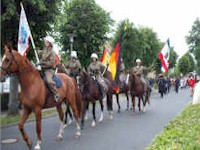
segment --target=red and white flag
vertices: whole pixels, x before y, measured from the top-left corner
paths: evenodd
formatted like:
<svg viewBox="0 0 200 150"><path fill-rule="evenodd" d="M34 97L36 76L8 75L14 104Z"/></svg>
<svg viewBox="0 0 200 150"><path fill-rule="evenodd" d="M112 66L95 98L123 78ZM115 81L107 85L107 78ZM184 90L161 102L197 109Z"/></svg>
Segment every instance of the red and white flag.
<svg viewBox="0 0 200 150"><path fill-rule="evenodd" d="M21 6L20 21L19 26L18 41L18 50L21 55L25 56L28 49L29 49L30 45L29 46L29 41L31 38L31 34L30 30L26 16L23 6L22 4Z"/></svg>
<svg viewBox="0 0 200 150"><path fill-rule="evenodd" d="M165 73L169 72L168 71L169 65L170 49L170 43L169 39L168 39L164 46L159 54L159 58L161 62L161 71Z"/></svg>

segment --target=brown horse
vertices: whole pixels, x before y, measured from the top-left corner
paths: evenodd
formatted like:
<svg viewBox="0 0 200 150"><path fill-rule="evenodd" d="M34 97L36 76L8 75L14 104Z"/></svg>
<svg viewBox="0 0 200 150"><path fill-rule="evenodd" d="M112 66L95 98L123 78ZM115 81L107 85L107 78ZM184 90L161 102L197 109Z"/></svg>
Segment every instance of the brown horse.
<svg viewBox="0 0 200 150"><path fill-rule="evenodd" d="M103 101L103 96L102 94L100 85L97 80L96 80L92 77L86 72L82 70L80 70L79 74L77 80L78 78L77 84L79 85L83 98L84 105L83 109L82 126L83 127L84 127L84 123L85 115L89 105L89 102L91 102L93 107L92 111L93 115L93 120L91 126L94 127L95 127L96 123L96 117L95 110L96 102L98 99L101 107L101 113L100 117L99 122L102 122L103 120L103 112L104 108ZM104 81L107 87L105 93L107 96L107 105L110 116L112 119L112 112L110 112L110 108L109 110L112 100L112 86L111 82L107 79L104 79Z"/></svg>
<svg viewBox="0 0 200 150"><path fill-rule="evenodd" d="M122 111L121 110L121 107L119 101L119 94L125 93L124 94L126 95L127 101L127 110L129 110L129 98L128 94L129 90L129 85L124 83L124 85L120 87L120 89L119 93L118 93L114 91L112 92L114 92L116 96L116 100L118 105L118 112ZM108 71L105 71L104 77L108 79L109 81L110 79L110 83L111 81L114 86L115 82L112 78L112 76L111 72L107 70Z"/></svg>
<svg viewBox="0 0 200 150"><path fill-rule="evenodd" d="M151 90L149 85L148 84L146 85L147 87L145 92L144 88L145 90L145 86L144 84L138 76L132 71L131 73L130 71L130 76L129 80L130 84L130 91L132 100L132 104L133 108L132 109L134 114L135 112L135 97L138 97L138 105L139 111L141 110L140 105L142 99L143 105L143 111L146 111L146 103L148 102L150 105L150 94ZM145 98L142 97L145 96Z"/></svg>
<svg viewBox="0 0 200 150"><path fill-rule="evenodd" d="M34 149L40 149L42 140L41 135L41 122L42 116L41 112L43 108L48 108L56 106L61 122L60 128L57 137L58 140L62 140L63 136L64 129L63 124L63 118L64 116L61 104L62 104L62 101L66 100L66 103L70 104L74 114L76 122L77 127L76 138L81 136L80 127L78 122L79 112L82 111L78 109L78 104L76 96L77 92L76 84L74 80L65 74L60 73L56 74L61 78L62 82L62 87L58 89L58 93L60 97L64 98L58 102L54 102L54 95L49 91L44 82L38 70L24 57L14 50L8 45L5 46L5 53L2 60L2 65L0 75L1 82L5 76L14 74L18 75L21 88L20 102L22 106L22 116L19 123L19 128L24 140L30 149L32 147L32 143L24 129L24 124L28 118L31 112L34 112L36 117L36 121L37 143Z"/></svg>

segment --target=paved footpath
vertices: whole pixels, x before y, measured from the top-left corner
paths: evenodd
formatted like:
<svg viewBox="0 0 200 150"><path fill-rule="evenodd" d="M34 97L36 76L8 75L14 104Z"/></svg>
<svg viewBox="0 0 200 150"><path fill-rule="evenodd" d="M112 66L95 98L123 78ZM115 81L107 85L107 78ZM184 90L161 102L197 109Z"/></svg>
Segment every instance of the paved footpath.
<svg viewBox="0 0 200 150"><path fill-rule="evenodd" d="M152 94L151 99L151 106L147 107L147 112L139 114L132 116L130 112L125 110L126 102L125 97L121 95L121 101L122 109L121 113L117 113L117 107L114 107L115 111L113 120L109 120L109 117L107 111L104 112L104 119L103 123L97 123L97 125L94 129L90 126L91 120L91 115L88 121L86 121L86 126L82 133L82 137L78 140L74 138L75 131L75 125L66 128L64 134L64 139L60 142L55 141L56 134L58 133L59 124L58 120L58 116L50 117L43 119L42 126L42 135L43 139L42 148L44 150L142 150L150 144L155 137L157 135L161 133L165 125L169 123L169 121L176 117L192 100L189 96L189 89L183 89L177 94L173 91L162 99L161 99L159 95L155 93ZM11 144L1 144L1 150L26 150L28 149L25 143L22 138L17 126L13 126L1 128L1 139L12 138L18 139L18 142ZM34 147L36 142L35 138L36 136L35 129L35 122L28 122L25 126L26 131L33 142ZM97 111L97 119L101 113L98 112Z"/></svg>

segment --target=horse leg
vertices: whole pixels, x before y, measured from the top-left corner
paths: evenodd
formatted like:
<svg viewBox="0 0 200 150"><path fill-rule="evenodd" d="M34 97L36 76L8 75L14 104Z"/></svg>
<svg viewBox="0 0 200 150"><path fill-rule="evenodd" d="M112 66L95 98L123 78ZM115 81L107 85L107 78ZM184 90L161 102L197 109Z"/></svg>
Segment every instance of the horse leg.
<svg viewBox="0 0 200 150"><path fill-rule="evenodd" d="M136 96L132 95L132 111L133 115L135 112L135 97Z"/></svg>
<svg viewBox="0 0 200 150"><path fill-rule="evenodd" d="M89 108L89 102L86 103L85 112L85 118L83 119L88 120Z"/></svg>
<svg viewBox="0 0 200 150"><path fill-rule="evenodd" d="M92 109L93 116L93 120L91 126L94 127L96 126L96 117L95 110L96 102L93 102L93 111Z"/></svg>
<svg viewBox="0 0 200 150"><path fill-rule="evenodd" d="M127 109L125 110L129 110L129 97L127 92L125 93L127 100Z"/></svg>
<svg viewBox="0 0 200 150"><path fill-rule="evenodd" d="M31 110L24 108L22 114L22 116L20 120L18 125L19 127L19 129L21 133L24 140L29 148L31 149L32 145L31 139L30 141L24 129L24 124L28 118L31 112Z"/></svg>
<svg viewBox="0 0 200 150"><path fill-rule="evenodd" d="M113 107L112 98L112 94L107 94L107 105L110 116L110 120L113 120Z"/></svg>
<svg viewBox="0 0 200 150"><path fill-rule="evenodd" d="M40 150L41 149L40 146L42 142L41 139L41 116L42 118L41 108L40 107L36 107L35 112L36 120L36 124L37 138L37 143L34 149L36 150Z"/></svg>
<svg viewBox="0 0 200 150"><path fill-rule="evenodd" d="M119 103L119 94L118 93L114 94L116 95L116 98L118 106L118 113L120 113L121 107Z"/></svg>
<svg viewBox="0 0 200 150"><path fill-rule="evenodd" d="M67 126L71 125L73 118L70 108L69 104L68 106L67 104L67 110L66 108L65 115L64 124ZM68 121L68 115L69 113L69 117L70 117Z"/></svg>
<svg viewBox="0 0 200 150"><path fill-rule="evenodd" d="M72 105L71 106L74 116L77 129L77 131L75 135L76 138L80 138L81 135L80 128L78 120L79 116L78 108L77 108L75 100L71 102L75 102L70 104Z"/></svg>
<svg viewBox="0 0 200 150"><path fill-rule="evenodd" d="M102 99L99 100L101 108L101 112L99 122L102 122L103 120L103 112L104 108L103 101Z"/></svg>
<svg viewBox="0 0 200 150"><path fill-rule="evenodd" d="M89 102L88 101L84 101L83 104L83 112L81 120L81 129L85 128L84 127L84 123L86 111L87 107Z"/></svg>
<svg viewBox="0 0 200 150"><path fill-rule="evenodd" d="M56 140L61 141L63 139L64 125L64 121L63 123L64 119L64 115L63 110L61 105L59 105L56 107L58 112L60 121L61 121L58 136L57 134Z"/></svg>
<svg viewBox="0 0 200 150"><path fill-rule="evenodd" d="M143 102L143 97L142 96L140 97L139 95L138 100L138 105L139 113L141 110L140 104L141 102L141 98Z"/></svg>

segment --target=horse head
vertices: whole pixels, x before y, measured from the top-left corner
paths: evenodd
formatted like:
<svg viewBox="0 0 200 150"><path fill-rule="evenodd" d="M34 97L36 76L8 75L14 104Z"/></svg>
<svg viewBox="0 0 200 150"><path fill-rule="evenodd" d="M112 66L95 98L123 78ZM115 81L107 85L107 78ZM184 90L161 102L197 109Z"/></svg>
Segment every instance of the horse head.
<svg viewBox="0 0 200 150"><path fill-rule="evenodd" d="M4 55L2 59L2 63L0 73L0 78L1 82L4 82L6 77L12 74L13 73L15 73L19 71L19 64L20 66L19 61L20 61L22 56L15 50L12 49L10 45L5 45L4 49L5 47Z"/></svg>

